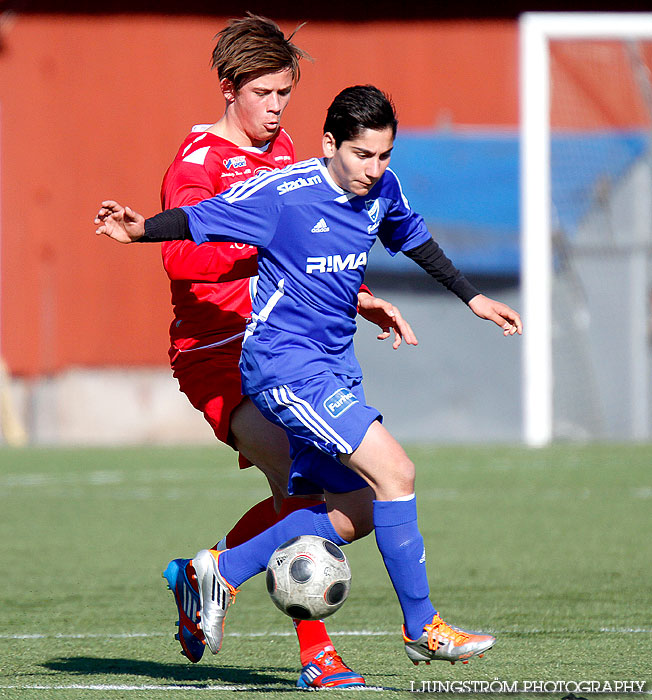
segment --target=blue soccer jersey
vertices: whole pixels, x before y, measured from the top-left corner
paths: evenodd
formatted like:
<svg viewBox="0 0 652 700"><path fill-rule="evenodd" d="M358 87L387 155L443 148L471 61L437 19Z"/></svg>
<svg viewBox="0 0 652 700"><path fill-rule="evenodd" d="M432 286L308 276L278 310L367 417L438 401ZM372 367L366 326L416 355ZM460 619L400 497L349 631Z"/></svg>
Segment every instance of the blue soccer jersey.
<svg viewBox="0 0 652 700"><path fill-rule="evenodd" d="M190 230L196 243L214 240L230 240L259 247L259 279L250 322L246 332L241 361L244 391L248 394L327 371L358 379L361 371L353 351L353 336L356 328L357 294L364 277L369 251L377 236L391 255L417 247L431 238L422 217L411 210L396 175L388 169L366 196L357 196L335 185L322 159L313 158L257 177L235 186L222 194L191 207L183 207L188 217Z"/></svg>

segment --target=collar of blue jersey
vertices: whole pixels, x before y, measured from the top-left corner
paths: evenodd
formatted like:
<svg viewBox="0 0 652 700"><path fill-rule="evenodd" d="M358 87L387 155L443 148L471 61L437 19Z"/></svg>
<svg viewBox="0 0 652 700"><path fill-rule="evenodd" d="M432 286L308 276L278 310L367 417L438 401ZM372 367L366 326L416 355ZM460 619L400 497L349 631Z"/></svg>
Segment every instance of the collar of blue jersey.
<svg viewBox="0 0 652 700"><path fill-rule="evenodd" d="M357 196L357 195L342 188L335 182L328 171L325 158L318 159L326 181L338 194L343 195L337 199L339 200L349 200Z"/></svg>

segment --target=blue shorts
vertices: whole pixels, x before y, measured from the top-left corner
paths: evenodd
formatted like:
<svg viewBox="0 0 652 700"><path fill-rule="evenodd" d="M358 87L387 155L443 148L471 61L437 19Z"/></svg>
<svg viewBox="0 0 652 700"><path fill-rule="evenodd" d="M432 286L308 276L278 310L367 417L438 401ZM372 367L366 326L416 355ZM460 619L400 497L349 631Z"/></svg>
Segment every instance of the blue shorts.
<svg viewBox="0 0 652 700"><path fill-rule="evenodd" d="M292 445L292 441L290 438L292 462L290 470L287 488L290 495L301 495L316 494L326 491L333 493L347 493L368 487L368 483L354 471L345 465L336 457L327 454L311 445L305 447L297 451Z"/></svg>
<svg viewBox="0 0 652 700"><path fill-rule="evenodd" d="M289 439L293 463L290 476L289 488L291 493L315 493L315 484L328 492L341 493L357 490L368 485L361 477L340 462L337 456L341 454L350 454L359 446L371 424L382 417L378 410L366 404L361 381L327 372L303 380L271 388L250 396L254 403L267 419L285 429Z"/></svg>

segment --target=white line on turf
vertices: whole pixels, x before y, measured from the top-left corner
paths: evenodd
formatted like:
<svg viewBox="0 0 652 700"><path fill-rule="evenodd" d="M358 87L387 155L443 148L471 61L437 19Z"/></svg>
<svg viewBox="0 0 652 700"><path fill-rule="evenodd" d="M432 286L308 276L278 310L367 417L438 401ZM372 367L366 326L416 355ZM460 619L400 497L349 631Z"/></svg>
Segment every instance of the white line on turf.
<svg viewBox="0 0 652 700"><path fill-rule="evenodd" d="M0 639L10 639L14 640L25 639L90 639L95 638L118 639L160 637L167 637L170 633L156 632L148 633L88 633L66 634L62 633L52 634L0 634ZM279 632L269 631L270 632L232 633L225 633L226 637L240 638L271 637L294 637L296 633L292 631L283 631ZM360 630L358 631L348 631L334 632L333 634L341 636L394 636L396 632Z"/></svg>
<svg viewBox="0 0 652 700"><path fill-rule="evenodd" d="M143 685L131 685L89 684L52 685L34 684L19 686L20 685L0 686L0 689L43 690L69 690L73 689L90 690L136 691L153 690L218 690L241 691L252 689L245 686L197 686Z"/></svg>
<svg viewBox="0 0 652 700"><path fill-rule="evenodd" d="M203 685L199 686L187 685L125 685L91 684L49 685L35 684L33 685L0 685L0 690L85 690L108 691L178 691L220 691L243 692L272 691L288 691L288 685L267 685L234 686L228 685ZM379 692L389 690L401 690L396 688L389 688L372 686L346 688L346 691L366 691Z"/></svg>
<svg viewBox="0 0 652 700"><path fill-rule="evenodd" d="M34 684L32 685L0 685L0 690L45 690L49 691L64 690L119 691L123 692L134 691L138 692L149 691L190 691L194 692L205 691L214 692L219 691L242 692L288 691L288 686L279 684L260 686L198 685L129 685L89 684L52 685ZM346 692L360 692L369 691L373 692L392 691L398 692L409 690L397 688L373 686L356 687L346 688ZM652 690L646 690L635 694L646 695L652 695ZM294 686L291 690L297 690Z"/></svg>
<svg viewBox="0 0 652 700"><path fill-rule="evenodd" d="M66 634L62 633L50 634L0 634L0 639L14 640L45 639L118 639L141 638L156 638L169 636L167 632L136 632L132 633L86 633ZM540 628L501 630L486 629L487 633L508 635L513 634L551 634L574 633L635 634L639 633L648 634L652 633L652 628L627 628L606 627L597 629L561 628ZM332 636L372 637L379 636L395 636L397 631L365 630L343 630L331 632ZM235 632L225 634L226 637L239 638L274 637L293 637L296 633L292 631L267 631L243 633Z"/></svg>
<svg viewBox="0 0 652 700"><path fill-rule="evenodd" d="M1 634L0 639L54 639L58 638L63 639L80 639L101 638L112 639L135 638L163 637L168 635L161 632L152 632L150 633L121 633L117 634L105 633L89 633L67 634L62 633L50 634Z"/></svg>

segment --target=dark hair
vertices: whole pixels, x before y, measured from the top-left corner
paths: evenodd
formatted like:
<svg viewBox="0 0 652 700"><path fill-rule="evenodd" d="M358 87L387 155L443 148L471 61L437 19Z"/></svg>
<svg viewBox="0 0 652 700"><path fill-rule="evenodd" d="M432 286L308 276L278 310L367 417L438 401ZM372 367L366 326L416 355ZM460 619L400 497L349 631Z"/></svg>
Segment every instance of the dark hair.
<svg viewBox="0 0 652 700"><path fill-rule="evenodd" d="M363 129L382 130L390 126L395 138L398 122L394 105L390 97L372 85L357 85L345 89L336 96L328 109L322 133L331 133L335 140L336 147L339 148L342 142L356 138Z"/></svg>
<svg viewBox="0 0 652 700"><path fill-rule="evenodd" d="M293 83L296 85L300 78L299 59L304 58L312 60L308 54L293 44L291 40L301 24L293 34L286 38L277 24L271 20L248 12L245 17L230 20L225 28L216 35L217 42L212 54L212 67L216 69L220 80L225 78L231 81L237 91L245 83L262 75L273 73L289 68L292 72Z"/></svg>

